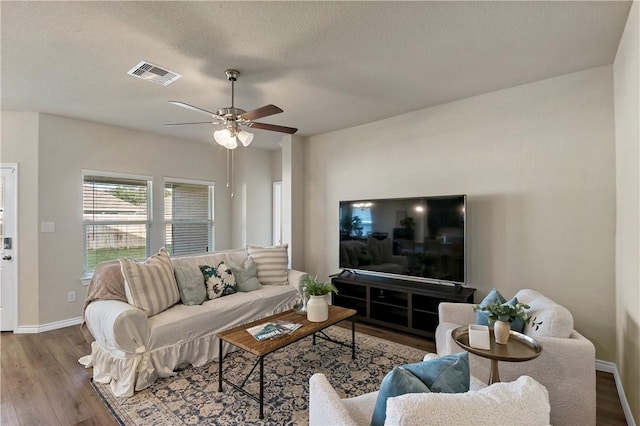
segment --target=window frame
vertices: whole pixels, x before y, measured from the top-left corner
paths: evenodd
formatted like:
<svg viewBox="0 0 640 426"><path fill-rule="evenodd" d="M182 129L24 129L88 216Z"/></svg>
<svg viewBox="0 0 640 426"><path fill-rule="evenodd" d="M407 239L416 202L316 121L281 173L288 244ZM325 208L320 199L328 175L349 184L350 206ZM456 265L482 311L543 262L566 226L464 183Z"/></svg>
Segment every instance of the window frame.
<svg viewBox="0 0 640 426"><path fill-rule="evenodd" d="M165 248L168 244L167 226L175 223L188 224L202 224L207 223L210 227L210 234L207 240L211 242L207 248L207 252L211 252L215 251L215 182L202 180L168 177L164 177L162 186L163 196L163 201L162 205L163 213L163 222L164 244ZM208 218L206 221L202 220L179 220L166 220L167 212L165 211L164 192L168 183L207 186L209 199L208 206ZM170 253L173 257L173 244L171 247ZM176 256L188 255L187 253L175 255Z"/></svg>
<svg viewBox="0 0 640 426"><path fill-rule="evenodd" d="M83 246L83 278L88 278L93 275L94 269L88 270L87 241L87 227L99 225L145 225L146 229L145 242L145 256L148 257L151 251L151 229L153 221L153 176L113 172L90 170L82 170L81 189L82 202L81 207ZM84 207L84 186L87 177L93 177L105 179L118 179L146 181L147 193L147 220L121 221L114 220L90 221L85 220Z"/></svg>

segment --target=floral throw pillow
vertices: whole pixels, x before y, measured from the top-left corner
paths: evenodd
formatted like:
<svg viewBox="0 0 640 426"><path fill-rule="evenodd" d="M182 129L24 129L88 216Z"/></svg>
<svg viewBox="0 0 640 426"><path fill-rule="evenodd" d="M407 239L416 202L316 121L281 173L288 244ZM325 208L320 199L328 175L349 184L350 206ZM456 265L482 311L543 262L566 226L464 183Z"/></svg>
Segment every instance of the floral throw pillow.
<svg viewBox="0 0 640 426"><path fill-rule="evenodd" d="M207 265L198 265L204 276L207 290L208 299L214 299L231 294L236 293L237 289L236 281L232 271L223 261L215 267Z"/></svg>

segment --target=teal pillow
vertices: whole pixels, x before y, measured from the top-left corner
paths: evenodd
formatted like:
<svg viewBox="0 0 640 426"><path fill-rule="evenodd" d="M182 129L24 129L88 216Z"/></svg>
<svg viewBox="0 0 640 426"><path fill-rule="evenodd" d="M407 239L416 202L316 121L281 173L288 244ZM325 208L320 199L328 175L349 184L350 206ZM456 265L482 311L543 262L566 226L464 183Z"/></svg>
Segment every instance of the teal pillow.
<svg viewBox="0 0 640 426"><path fill-rule="evenodd" d="M386 403L388 398L409 393L439 392L444 393L461 393L469 391L470 377L468 355L467 351L449 355L417 363L397 367L387 374L382 381L372 416L371 426L383 426L386 416Z"/></svg>
<svg viewBox="0 0 640 426"><path fill-rule="evenodd" d="M498 300L501 304L506 302L506 300L494 287L487 296L480 302L479 307L487 307L494 304ZM476 313L476 324L483 325L489 325L488 316L489 318L489 312L477 310Z"/></svg>
<svg viewBox="0 0 640 426"><path fill-rule="evenodd" d="M203 274L197 268L184 265L174 265L174 272L179 291L181 302L186 305L200 305L206 300L207 294Z"/></svg>
<svg viewBox="0 0 640 426"><path fill-rule="evenodd" d="M231 269L235 278L238 291L243 292L248 292L260 289L262 286L258 280L257 275L257 269L254 261L251 257L247 257L242 264L238 264L230 260L229 259L228 265Z"/></svg>
<svg viewBox="0 0 640 426"><path fill-rule="evenodd" d="M523 332L525 325L525 321L521 318L517 318L512 322L510 324L510 329L521 333ZM509 305L514 306L518 303L518 299L514 296L512 299L502 304L505 305Z"/></svg>

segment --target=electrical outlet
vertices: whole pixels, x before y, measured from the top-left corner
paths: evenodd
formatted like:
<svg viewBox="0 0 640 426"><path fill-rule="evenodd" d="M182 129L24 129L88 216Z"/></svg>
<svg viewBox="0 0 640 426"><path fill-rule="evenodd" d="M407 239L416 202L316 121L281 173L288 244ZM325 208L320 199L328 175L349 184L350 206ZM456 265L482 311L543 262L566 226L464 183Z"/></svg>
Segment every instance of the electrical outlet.
<svg viewBox="0 0 640 426"><path fill-rule="evenodd" d="M68 302L72 302L76 301L76 292L74 291L70 291L72 292L68 292L68 299L67 297Z"/></svg>

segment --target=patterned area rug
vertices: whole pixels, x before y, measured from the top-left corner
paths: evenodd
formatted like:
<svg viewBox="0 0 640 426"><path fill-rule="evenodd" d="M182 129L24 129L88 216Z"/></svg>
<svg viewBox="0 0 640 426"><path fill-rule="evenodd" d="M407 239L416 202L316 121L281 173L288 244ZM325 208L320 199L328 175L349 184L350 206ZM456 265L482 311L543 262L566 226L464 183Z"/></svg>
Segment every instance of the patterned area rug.
<svg viewBox="0 0 640 426"><path fill-rule="evenodd" d="M227 384L223 384L223 392L218 392L218 362L213 362L198 368L191 367L181 371L175 377L157 380L153 385L129 398L117 398L112 395L107 385L92 382L93 387L120 424L144 426L157 425L308 425L308 380L313 373L324 373L337 391L344 397L350 397L377 390L384 375L396 365L423 360L424 351L391 342L361 333L356 333L356 360L351 360L351 349L319 338L315 347L310 336L265 357L264 364L265 389L264 420L258 419L258 403L235 390ZM255 363L257 358L242 349L226 356L224 364L224 376L239 385ZM326 329L326 334L331 338L350 343L352 331L336 326ZM259 371L257 367L244 388L257 396L259 392Z"/></svg>

